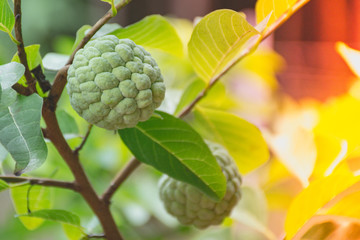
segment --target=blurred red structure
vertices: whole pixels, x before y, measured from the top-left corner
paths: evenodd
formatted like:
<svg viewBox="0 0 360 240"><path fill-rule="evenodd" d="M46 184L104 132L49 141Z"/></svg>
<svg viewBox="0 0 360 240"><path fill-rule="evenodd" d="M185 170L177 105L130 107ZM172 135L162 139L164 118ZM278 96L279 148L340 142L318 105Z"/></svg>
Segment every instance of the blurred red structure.
<svg viewBox="0 0 360 240"><path fill-rule="evenodd" d="M297 13L279 29L275 32L275 50L279 52L286 60L287 64L287 68L279 77L281 86L285 92L296 98L311 97L321 100L325 100L330 97L339 95L346 92L354 78L346 65L340 57L335 51L335 45L336 41L343 41L355 48L360 48L360 1L356 0L343 0L339 1L317 0L311 0L306 6Z"/></svg>

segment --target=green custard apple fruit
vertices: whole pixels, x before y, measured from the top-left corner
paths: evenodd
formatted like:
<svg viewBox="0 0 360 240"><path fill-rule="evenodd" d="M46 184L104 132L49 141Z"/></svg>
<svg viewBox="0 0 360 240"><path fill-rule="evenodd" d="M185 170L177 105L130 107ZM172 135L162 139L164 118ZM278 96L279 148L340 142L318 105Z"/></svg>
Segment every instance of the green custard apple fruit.
<svg viewBox="0 0 360 240"><path fill-rule="evenodd" d="M68 81L67 88L70 98L70 103L77 113L90 123L109 130L115 130L124 128L133 127L140 121L144 121L148 120L156 108L159 107L165 96L165 87L160 70L156 62L144 48L135 44L134 42L128 39L119 39L113 35L102 36L87 43L84 48L79 50L75 55L72 65L69 67L67 79Z"/></svg>
<svg viewBox="0 0 360 240"><path fill-rule="evenodd" d="M220 145L214 143L206 142L221 167L222 171L226 178L227 182L227 189L224 198L219 202L214 201L194 186L184 182L176 180L165 175L161 180L160 187L160 197L163 202L167 212L177 218L179 222L185 225L193 225L198 228L202 229L212 225L218 225L228 216L241 197L240 184L241 186L241 178L236 165L227 151Z"/></svg>

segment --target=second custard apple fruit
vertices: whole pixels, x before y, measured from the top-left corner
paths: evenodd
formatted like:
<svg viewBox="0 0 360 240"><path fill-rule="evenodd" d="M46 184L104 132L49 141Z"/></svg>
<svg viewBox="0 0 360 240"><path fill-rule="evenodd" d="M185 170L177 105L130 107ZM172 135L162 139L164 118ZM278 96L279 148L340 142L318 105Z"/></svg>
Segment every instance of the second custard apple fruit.
<svg viewBox="0 0 360 240"><path fill-rule="evenodd" d="M135 44L134 42L128 39L119 39L115 36L111 35L107 35L96 39L87 43L84 48L79 50L75 55L72 65L69 67L67 79L68 81L67 88L70 98L70 103L77 113L90 123L106 129L112 130L133 127L140 121L145 121L150 118L156 107L159 107L165 96L165 87L160 70L156 62L144 48Z"/></svg>
<svg viewBox="0 0 360 240"><path fill-rule="evenodd" d="M202 229L212 225L216 225L221 224L224 218L228 216L241 197L240 184L241 186L241 177L233 160L227 151L220 145L214 143L206 142L221 167L222 171L226 178L227 182L227 188L224 198L219 202L214 201L198 189L190 184L165 176L163 178L160 185L160 197L163 202L167 212L177 218L179 222L185 225L193 225L198 228Z"/></svg>

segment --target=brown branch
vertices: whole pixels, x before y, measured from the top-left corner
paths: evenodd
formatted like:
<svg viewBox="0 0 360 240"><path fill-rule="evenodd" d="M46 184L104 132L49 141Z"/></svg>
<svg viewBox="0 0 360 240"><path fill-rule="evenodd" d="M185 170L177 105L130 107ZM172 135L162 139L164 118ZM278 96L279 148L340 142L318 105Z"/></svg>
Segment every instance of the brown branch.
<svg viewBox="0 0 360 240"><path fill-rule="evenodd" d="M46 124L47 137L48 137L57 149L60 154L66 163L69 167L75 178L74 184L80 189L78 191L90 207L98 218L104 230L107 240L121 240L123 239L118 230L114 219L112 216L108 205L101 201L99 197L92 186L79 160L78 155L74 153L66 141L61 131L56 117L55 112L52 108L53 106L49 103L48 99L45 99L42 114Z"/></svg>
<svg viewBox="0 0 360 240"><path fill-rule="evenodd" d="M15 83L12 87L16 92L22 95L27 96L31 95L33 92L28 88L18 83Z"/></svg>
<svg viewBox="0 0 360 240"><path fill-rule="evenodd" d="M105 204L110 204L110 200L113 195L116 191L127 178L128 176L132 174L132 172L140 166L141 162L139 161L135 158L132 158L127 164L115 177L108 189L105 191L101 198L103 202L107 203Z"/></svg>
<svg viewBox="0 0 360 240"><path fill-rule="evenodd" d="M74 51L71 56L67 64L61 69L59 71L55 77L54 83L49 94L49 97L44 100L42 115L45 121L47 128L43 131L46 133L46 137L53 143L73 174L75 179L74 183L79 189L78 191L98 218L104 231L106 239L111 240L121 240L123 239L117 227L114 219L110 211L109 205L102 201L93 188L79 160L78 151L72 151L72 150L66 141L60 129L55 113L56 107L67 81L67 71L74 58L75 53L86 44L97 31L107 22L111 19L111 10L103 16L90 30ZM119 10L132 1L130 0L124 0L115 6ZM87 136L84 139L83 143L85 143Z"/></svg>
<svg viewBox="0 0 360 240"><path fill-rule="evenodd" d="M82 141L80 145L74 150L74 154L78 154L81 149L82 149L86 142L90 134L91 130L93 126L91 123L88 128L87 132Z"/></svg>
<svg viewBox="0 0 360 240"><path fill-rule="evenodd" d="M0 179L8 183L20 183L27 182L31 185L38 185L45 186L62 188L69 189L74 191L78 191L78 187L72 182L68 182L55 180L49 179L36 178L28 177L23 177L5 176L0 176Z"/></svg>
<svg viewBox="0 0 360 240"><path fill-rule="evenodd" d="M15 28L14 26L15 32L16 40L20 43L17 45L18 51L18 55L21 63L24 65L25 69L25 73L24 73L27 83L30 92L32 93L36 92L36 82L34 78L33 78L28 65L26 53L24 48L24 44L22 35L21 14L21 0L15 0L14 3L15 26Z"/></svg>

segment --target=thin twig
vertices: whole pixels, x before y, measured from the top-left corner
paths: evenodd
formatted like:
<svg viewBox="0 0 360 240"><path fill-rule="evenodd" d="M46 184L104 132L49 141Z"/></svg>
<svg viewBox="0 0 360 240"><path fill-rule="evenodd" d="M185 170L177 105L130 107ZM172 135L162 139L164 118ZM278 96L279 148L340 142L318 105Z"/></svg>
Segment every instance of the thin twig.
<svg viewBox="0 0 360 240"><path fill-rule="evenodd" d="M16 40L20 43L17 45L18 51L18 55L21 63L24 65L25 69L25 73L24 73L27 83L30 92L32 93L36 92L36 82L34 78L33 78L28 65L26 53L24 48L24 44L22 35L21 14L21 0L15 0L14 3L14 7L15 25L14 30L15 28L15 32Z"/></svg>
<svg viewBox="0 0 360 240"><path fill-rule="evenodd" d="M86 236L87 238L85 239L92 239L105 238L105 235L103 234L91 234Z"/></svg>
<svg viewBox="0 0 360 240"><path fill-rule="evenodd" d="M72 182L61 181L49 179L26 177L5 176L0 176L0 179L8 183L23 183L27 182L31 185L38 185L51 187L55 187L68 189L76 191L78 191L78 187Z"/></svg>
<svg viewBox="0 0 360 240"><path fill-rule="evenodd" d="M18 83L15 83L12 87L16 92L22 95L27 96L31 95L33 92L28 88Z"/></svg>
<svg viewBox="0 0 360 240"><path fill-rule="evenodd" d="M108 189L105 191L101 198L103 202L107 203L105 204L110 204L110 200L113 195L116 191L132 172L140 166L141 162L139 161L135 158L132 158L127 164L115 177Z"/></svg>
<svg viewBox="0 0 360 240"><path fill-rule="evenodd" d="M84 137L80 145L74 150L74 154L78 154L81 149L82 149L86 142L90 134L91 130L93 126L91 123L88 127L88 129L85 136Z"/></svg>

